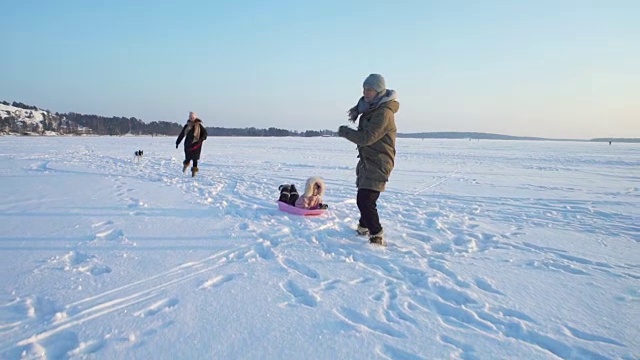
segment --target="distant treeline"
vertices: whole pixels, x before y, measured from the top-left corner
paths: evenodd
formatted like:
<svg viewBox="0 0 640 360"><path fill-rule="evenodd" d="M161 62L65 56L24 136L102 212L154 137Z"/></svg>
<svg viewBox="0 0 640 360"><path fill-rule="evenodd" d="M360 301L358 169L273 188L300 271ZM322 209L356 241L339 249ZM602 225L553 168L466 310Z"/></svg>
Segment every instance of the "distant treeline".
<svg viewBox="0 0 640 360"><path fill-rule="evenodd" d="M185 125L172 122L160 121L154 121L147 123L135 118L115 117L104 117L96 115L88 115L75 113L61 114L56 115L65 117L69 120L76 123L81 126L90 128L94 134L103 135L121 135L125 134L144 135L158 135L177 136ZM275 128L261 129L253 127L247 128L237 128L207 127L209 136L236 136L259 137L275 137L298 136L310 137L328 135L332 135L334 132L327 130L298 132Z"/></svg>
<svg viewBox="0 0 640 360"><path fill-rule="evenodd" d="M163 121L154 121L147 124L140 120L133 117L129 118L123 117L107 117L96 115L90 115L71 112L72 113L55 113L56 116L65 118L83 127L91 129L92 133L98 135L122 135L126 134L143 135L177 135L181 131L182 126L176 123Z"/></svg>
<svg viewBox="0 0 640 360"><path fill-rule="evenodd" d="M488 133L470 132L425 132L423 133L410 133L404 134L398 133L398 137L403 138L441 139L458 139L481 140L525 140L548 141L574 141L583 142L587 141L594 142L640 143L640 138L596 138L588 140L578 139L558 139L534 137L523 137Z"/></svg>
<svg viewBox="0 0 640 360"><path fill-rule="evenodd" d="M157 121L146 123L134 117L107 117L96 115L89 115L72 112L51 114L49 110L42 110L37 107L19 102L0 101L0 104L33 111L43 111L43 120L39 123L26 123L16 115L10 115L0 119L0 133L44 133L48 131L64 134L123 135L127 134L138 135L156 135L177 136L184 125L173 122ZM526 137L474 132L422 132L420 133L397 133L399 138L443 139L496 140L532 140L565 141L620 142L640 143L640 138L596 138L588 140L570 139L555 139L535 137ZM301 132L282 129L272 127L263 129L253 127L247 128L237 128L207 127L209 136L279 137L295 136L302 137L336 136L336 132L329 130L309 130ZM22 115L28 118L33 118L34 114L29 111Z"/></svg>
<svg viewBox="0 0 640 360"><path fill-rule="evenodd" d="M12 114L0 120L1 130L7 133L44 133L48 131L64 134L123 135L127 134L138 135L156 135L177 136L182 129L184 124L164 121L154 121L147 123L134 117L108 117L90 114L84 114L72 112L68 113L61 113L57 112L53 114L47 110L43 110L45 119L40 123L25 123L17 116ZM210 136L235 136L258 137L275 137L298 136L306 137L333 136L335 132L328 130L313 131L309 130L301 132L275 128L261 129L253 127L249 128L236 128L206 127ZM26 110L41 111L38 107L29 105L19 102L10 103L6 101L0 101L1 104ZM27 113L27 118L33 118L33 114Z"/></svg>
<svg viewBox="0 0 640 360"><path fill-rule="evenodd" d="M424 132L422 133L398 134L398 137L405 138L423 138L446 139L475 139L510 140L547 140L547 139L535 137L523 137L504 135L487 133L469 132Z"/></svg>
<svg viewBox="0 0 640 360"><path fill-rule="evenodd" d="M31 106L23 103L14 101L13 103L10 103L6 101L0 101L0 104L5 104L3 105L11 106L23 109L30 110L38 111L40 110L39 108L35 106Z"/></svg>
<svg viewBox="0 0 640 360"><path fill-rule="evenodd" d="M607 142L632 143L640 143L640 138L596 138L589 140L592 142Z"/></svg>
<svg viewBox="0 0 640 360"><path fill-rule="evenodd" d="M315 131L309 130L302 132L285 130L272 127L267 129L260 129L252 127L250 128L231 128L211 127L207 127L207 130L210 136L244 136L267 137L276 137L297 136L308 137L331 136L335 135L335 132L328 130Z"/></svg>

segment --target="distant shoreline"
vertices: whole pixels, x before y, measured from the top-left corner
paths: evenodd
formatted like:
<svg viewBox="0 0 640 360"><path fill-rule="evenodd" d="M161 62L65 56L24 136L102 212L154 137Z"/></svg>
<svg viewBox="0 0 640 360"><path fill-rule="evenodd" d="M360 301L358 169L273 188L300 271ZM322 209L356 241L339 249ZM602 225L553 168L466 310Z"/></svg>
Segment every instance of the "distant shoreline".
<svg viewBox="0 0 640 360"><path fill-rule="evenodd" d="M147 123L139 119L123 117L108 117L75 113L62 114L40 109L38 107L17 102L0 101L0 135L37 136L175 136L180 133L183 125L173 122L164 121ZM477 132L441 132L398 133L397 138L442 139L495 140L563 141L593 142L640 143L640 138L623 138L559 139L539 137L504 135L500 134ZM210 137L289 137L337 137L337 132L330 130L307 130L302 132L276 128L240 128L206 127Z"/></svg>
<svg viewBox="0 0 640 360"><path fill-rule="evenodd" d="M543 141L566 142L598 142L605 143L609 142L614 143L640 143L640 138L605 138L583 139L563 139L532 137L521 137L488 133L466 133L462 132L458 133L454 132L444 133L435 132L433 133L398 133L396 137L405 139L450 140L465 140L469 141L490 140L515 141ZM110 137L114 136L119 137L174 137L174 135L160 134L126 134L118 135L96 134L61 134L53 132L43 134L30 132L17 133L9 132L0 132L0 136L49 137ZM292 137L310 137L308 136L293 136L295 135L279 136L241 135L220 135L210 132L209 137L269 137L273 138ZM310 136L313 137L337 137L337 135L329 136L324 135L322 136Z"/></svg>
<svg viewBox="0 0 640 360"><path fill-rule="evenodd" d="M588 142L595 142L640 143L640 138L603 138L581 139L572 139L566 138L560 139L554 138L534 137L514 136L490 133L470 132L425 132L421 133L398 133L398 138L411 138L434 139L458 139L481 140L517 140L540 141L565 141Z"/></svg>

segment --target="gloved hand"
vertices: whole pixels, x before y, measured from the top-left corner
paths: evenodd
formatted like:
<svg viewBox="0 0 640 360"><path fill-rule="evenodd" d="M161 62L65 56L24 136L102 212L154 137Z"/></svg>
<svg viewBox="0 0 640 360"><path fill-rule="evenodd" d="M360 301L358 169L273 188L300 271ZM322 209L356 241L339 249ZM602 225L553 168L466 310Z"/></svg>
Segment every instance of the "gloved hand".
<svg viewBox="0 0 640 360"><path fill-rule="evenodd" d="M178 147L180 145L176 143L176 150Z"/></svg>
<svg viewBox="0 0 640 360"><path fill-rule="evenodd" d="M341 137L345 137L347 133L350 129L348 126L343 126L345 125L341 126L340 126L338 130L338 135Z"/></svg>

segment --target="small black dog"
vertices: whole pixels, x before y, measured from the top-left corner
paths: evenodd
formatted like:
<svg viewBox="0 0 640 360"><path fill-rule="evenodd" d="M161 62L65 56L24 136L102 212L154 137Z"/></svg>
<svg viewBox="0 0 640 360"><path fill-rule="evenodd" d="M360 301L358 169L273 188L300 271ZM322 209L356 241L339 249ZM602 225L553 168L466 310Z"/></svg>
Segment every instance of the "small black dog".
<svg viewBox="0 0 640 360"><path fill-rule="evenodd" d="M143 154L143 150L138 150L134 152L135 157L135 161L138 162L142 158Z"/></svg>

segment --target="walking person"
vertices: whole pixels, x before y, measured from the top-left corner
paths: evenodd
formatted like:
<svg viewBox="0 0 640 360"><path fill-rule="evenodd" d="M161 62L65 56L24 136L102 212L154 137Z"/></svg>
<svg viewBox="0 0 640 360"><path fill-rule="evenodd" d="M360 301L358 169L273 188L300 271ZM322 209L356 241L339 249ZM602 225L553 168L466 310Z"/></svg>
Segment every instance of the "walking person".
<svg viewBox="0 0 640 360"><path fill-rule="evenodd" d="M194 177L198 171L198 163L201 153L203 142L207 137L207 133L206 128L202 125L202 121L198 118L194 112L190 112L188 121L183 128L176 141L176 150L181 142L184 138L184 145L185 159L183 163L183 173L186 171L192 160L194 165L191 168L192 177Z"/></svg>
<svg viewBox="0 0 640 360"><path fill-rule="evenodd" d="M395 147L397 130L395 122L395 115L399 108L396 91L387 89L383 76L378 74L371 74L363 82L363 95L355 106L348 111L349 119L352 123L358 122L357 131L347 126L339 126L338 135L356 144L359 160L356 169L357 205L360 212L360 217L356 232L361 235L368 235L370 243L386 246L383 228L380 223L377 207L377 201L380 195L384 190L394 165L396 151Z"/></svg>

